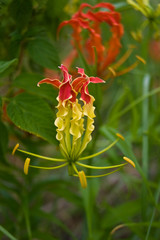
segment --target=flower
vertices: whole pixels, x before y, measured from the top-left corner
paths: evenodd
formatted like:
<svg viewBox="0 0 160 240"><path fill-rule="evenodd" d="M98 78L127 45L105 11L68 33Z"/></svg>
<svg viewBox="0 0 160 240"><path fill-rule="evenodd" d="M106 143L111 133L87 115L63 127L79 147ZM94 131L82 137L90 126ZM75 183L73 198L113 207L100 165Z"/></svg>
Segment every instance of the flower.
<svg viewBox="0 0 160 240"><path fill-rule="evenodd" d="M146 18L144 22L142 23L137 32L133 32L131 33L134 39L138 41L141 41L143 36L143 34L142 34L144 30L148 25L152 26L152 28L154 31L154 38L158 40L160 37L159 21L160 13L160 3L158 4L156 9L152 9L154 8L152 7L149 0L127 0L128 4L129 4L135 9L138 11L140 11Z"/></svg>
<svg viewBox="0 0 160 240"><path fill-rule="evenodd" d="M68 166L69 175L79 177L81 185L84 189L87 185L86 177L99 177L107 175L119 170L120 168L129 163L135 166L133 162L129 158L125 157L123 159L128 162L112 166L99 167L87 165L80 162L97 156L103 153L108 150L120 140L124 140L123 136L117 133L117 139L112 143L104 149L94 154L85 157L81 157L82 152L84 151L87 145L92 139L91 135L94 129L94 120L95 116L94 112L95 108L93 105L94 100L95 100L93 96L89 94L88 87L89 83L101 83L105 82L100 78L91 76L92 77L87 76L82 68L78 68L78 76L72 81L72 76L68 73L68 69L62 64L59 68L60 68L63 74L63 80L46 78L40 81L37 85L39 86L44 83L50 84L59 89L59 93L57 98L58 102L57 109L58 109L57 116L55 123L57 129L57 133L56 137L60 144L60 149L62 154L64 158L60 159L55 158L51 158L39 155L32 153L19 149L19 144L17 144L13 150L12 155L17 150L24 153L28 155L55 162L63 162L60 165L52 167L46 167L30 165L31 158L27 157L24 165L24 173L28 174L29 167L35 168L46 169L56 169ZM100 175L92 176L86 176L83 170L78 172L77 165L81 167L89 168L94 169L110 169L115 168L117 169L109 173Z"/></svg>
<svg viewBox="0 0 160 240"><path fill-rule="evenodd" d="M70 20L64 21L59 25L58 29L58 33L64 26L69 25L73 28L72 41L72 45L77 51L83 57L86 64L91 65L96 67L96 74L106 80L109 78L112 78L118 75L118 76L129 71L135 67L135 63L128 68L121 72L116 72L119 66L124 63L131 53L133 48L130 48L124 56L113 66L112 65L115 61L120 51L121 45L121 39L124 33L123 26L121 23L121 18L120 13L116 12L114 6L109 3L100 3L94 6L86 3L82 3L78 11L74 14ZM107 44L102 42L102 37L101 24L106 23L110 29L110 31L106 31L106 37L110 39L107 42ZM82 29L83 30L87 31L87 37L85 40ZM136 62L136 66L139 62L139 58ZM89 9L85 14L84 10Z"/></svg>

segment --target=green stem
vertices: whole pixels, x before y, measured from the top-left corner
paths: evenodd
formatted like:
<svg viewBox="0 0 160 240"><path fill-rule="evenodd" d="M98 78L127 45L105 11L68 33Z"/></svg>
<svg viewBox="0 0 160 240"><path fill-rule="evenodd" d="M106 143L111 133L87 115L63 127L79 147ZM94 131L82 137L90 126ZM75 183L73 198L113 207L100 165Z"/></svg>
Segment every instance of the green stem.
<svg viewBox="0 0 160 240"><path fill-rule="evenodd" d="M156 94L159 92L160 92L160 87L157 88L152 90L153 91L148 91L148 93L143 95L143 96L140 97L131 104L129 105L125 108L124 109L124 110L120 112L113 118L112 117L112 121L113 121L122 116L132 109L133 108L138 104L141 103L141 102L146 100L147 98Z"/></svg>
<svg viewBox="0 0 160 240"><path fill-rule="evenodd" d="M146 180L148 177L148 163L149 159L148 154L148 133L147 135L148 129L149 109L149 101L147 97L143 102L142 109L142 127L143 131L142 142L142 167ZM142 219L145 220L146 218L147 200L147 191L144 184L143 183L142 192ZM149 91L150 80L150 76L148 74L144 76L142 90L143 91L143 95L147 95Z"/></svg>
<svg viewBox="0 0 160 240"><path fill-rule="evenodd" d="M32 235L30 223L29 215L29 211L27 199L22 200L24 201L23 206L23 210L26 223L26 226L28 235L28 239L31 240L32 240Z"/></svg>
<svg viewBox="0 0 160 240"><path fill-rule="evenodd" d="M152 224L153 226L153 222L155 215L156 211L156 207L154 207L151 218L147 232L145 240L148 240L149 239L149 235L151 230ZM159 185L156 196L155 201L156 199L156 203L158 203L158 201L160 194L160 182Z"/></svg>
<svg viewBox="0 0 160 240"><path fill-rule="evenodd" d="M147 178L148 172L148 136L147 131L148 133L148 128L149 110L149 101L147 97L143 102L142 111L142 117L143 131L142 148L142 167L145 175ZM150 80L150 76L148 75L149 74L145 75L143 82L143 95L147 95L149 91Z"/></svg>

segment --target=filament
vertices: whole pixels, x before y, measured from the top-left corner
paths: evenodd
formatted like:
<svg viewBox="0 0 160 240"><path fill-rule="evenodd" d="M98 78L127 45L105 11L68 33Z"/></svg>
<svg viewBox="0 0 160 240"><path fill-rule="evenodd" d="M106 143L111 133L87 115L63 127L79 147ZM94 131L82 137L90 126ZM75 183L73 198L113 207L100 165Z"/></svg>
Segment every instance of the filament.
<svg viewBox="0 0 160 240"><path fill-rule="evenodd" d="M75 163L78 165L86 168L95 169L103 169L101 170L105 169L109 169L113 168L122 167L126 165L127 163L117 165L109 166L100 167L94 166L89 165L77 162Z"/></svg>
<svg viewBox="0 0 160 240"><path fill-rule="evenodd" d="M103 177L109 175L118 171L122 168L120 166L119 168L111 172L105 174L99 175L85 175L86 178L92 178ZM75 174L72 176L78 177L80 177L76 174Z"/></svg>
<svg viewBox="0 0 160 240"><path fill-rule="evenodd" d="M30 165L29 167L41 169L50 170L61 168L69 164L67 163L69 162L63 164L53 167L48 167L38 166Z"/></svg>
<svg viewBox="0 0 160 240"><path fill-rule="evenodd" d="M119 141L119 138L117 139L108 146L102 150L94 154L84 157L77 159L80 160L84 160L92 158L97 156L105 152L111 148L113 146Z"/></svg>
<svg viewBox="0 0 160 240"><path fill-rule="evenodd" d="M43 159L51 161L62 162L66 162L66 160L65 159L61 159L57 158L59 159L47 157L32 153L22 150L17 148L16 150L23 153L33 156ZM14 152L14 149L13 150Z"/></svg>

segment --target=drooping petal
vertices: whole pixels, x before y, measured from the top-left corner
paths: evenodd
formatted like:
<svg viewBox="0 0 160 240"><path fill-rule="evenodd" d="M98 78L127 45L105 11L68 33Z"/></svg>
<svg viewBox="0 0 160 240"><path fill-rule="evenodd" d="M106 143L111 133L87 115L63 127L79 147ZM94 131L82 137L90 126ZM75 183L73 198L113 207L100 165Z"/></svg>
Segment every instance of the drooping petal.
<svg viewBox="0 0 160 240"><path fill-rule="evenodd" d="M59 88L61 84L61 83L58 79L54 79L46 78L44 79L39 82L38 82L37 86L40 86L40 84L45 83L50 84L56 87L57 88Z"/></svg>
<svg viewBox="0 0 160 240"><path fill-rule="evenodd" d="M78 77L75 79L74 80L72 83L72 86L76 93L77 92L78 93L79 92L81 88L87 80L85 77Z"/></svg>
<svg viewBox="0 0 160 240"><path fill-rule="evenodd" d="M62 102L66 100L68 100L72 98L72 88L68 80L67 82L65 82L62 84L61 84L59 92L59 97L58 95L59 100L63 101Z"/></svg>
<svg viewBox="0 0 160 240"><path fill-rule="evenodd" d="M61 82L65 82L70 81L72 80L72 76L68 73L68 70L62 63L60 67L59 65L59 67L63 73L63 81Z"/></svg>
<svg viewBox="0 0 160 240"><path fill-rule="evenodd" d="M97 77L89 77L90 82L95 83L104 83L105 81Z"/></svg>
<svg viewBox="0 0 160 240"><path fill-rule="evenodd" d="M78 74L82 75L81 76L85 75L84 70L85 69L81 68L77 67L78 71Z"/></svg>
<svg viewBox="0 0 160 240"><path fill-rule="evenodd" d="M81 99L87 104L90 102L93 97L89 94L88 88L89 80L82 86L81 91Z"/></svg>

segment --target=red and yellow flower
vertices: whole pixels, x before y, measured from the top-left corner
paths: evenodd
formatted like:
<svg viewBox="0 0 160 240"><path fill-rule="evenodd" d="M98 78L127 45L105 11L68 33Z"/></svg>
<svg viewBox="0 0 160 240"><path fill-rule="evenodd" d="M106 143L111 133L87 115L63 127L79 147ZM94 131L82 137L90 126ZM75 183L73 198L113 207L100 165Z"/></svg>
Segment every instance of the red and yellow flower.
<svg viewBox="0 0 160 240"><path fill-rule="evenodd" d="M91 139L91 134L94 129L94 124L93 126L95 116L93 103L95 98L89 94L88 87L88 83L103 83L104 81L97 77L88 77L85 73L83 68L77 68L79 76L73 80L71 75L68 72L67 68L63 65L61 65L60 68L63 73L63 78L62 82L57 79L51 79L47 78L39 82L38 86L43 83L50 84L59 89L59 94L57 99L59 103L57 107L58 111L56 121L55 119L55 124L57 128L57 132L56 139L60 142L60 146L62 153L68 160L71 159L74 161L78 159L80 154L82 153ZM79 92L80 94L80 99L77 98ZM88 118L85 123L84 118ZM83 140L81 139L83 135Z"/></svg>
<svg viewBox="0 0 160 240"><path fill-rule="evenodd" d="M121 46L121 39L124 33L123 26L121 23L121 18L120 13L116 12L115 8L112 4L108 3L100 3L94 6L86 3L82 3L78 11L74 14L70 20L64 21L59 25L58 29L58 33L64 26L69 25L73 28L72 38L71 42L75 50L83 56L88 65L96 67L96 74L106 80L125 73L133 69L140 61L144 61L140 58L137 58L136 63L130 66L123 71L117 72L117 70L121 64L123 64L132 52L133 48L131 47L121 59L115 64L116 59L119 54ZM101 24L104 23L110 28L106 28L106 33L104 37L108 39L106 43L103 42L102 37L102 33ZM87 36L86 39L82 33L87 31Z"/></svg>
<svg viewBox="0 0 160 240"><path fill-rule="evenodd" d="M86 178L96 177L100 177L108 175L118 170L122 167L128 163L134 166L135 166L133 162L126 157L123 158L127 163L118 164L118 165L99 167L88 165L80 162L97 156L103 153L108 150L120 140L125 140L120 134L117 134L117 139L104 149L94 154L84 157L79 157L85 149L87 145L92 139L91 135L94 129L94 120L95 116L94 112L95 108L93 105L94 100L95 100L93 96L89 94L88 87L89 83L103 83L104 81L97 77L92 77L87 76L82 68L78 68L78 77L72 80L72 77L68 72L67 68L63 65L61 65L60 68L63 74L63 80L47 78L40 81L38 85L45 83L50 84L59 89L59 93L57 98L58 102L57 110L58 108L57 117L55 123L57 129L57 133L56 137L60 144L60 149L64 158L51 158L28 152L19 148L19 144L17 144L13 150L12 154L14 154L16 150L24 153L28 155L54 162L61 163L60 165L52 167L46 167L40 166L30 165L31 158L27 157L24 165L24 173L28 174L29 167L35 168L46 169L56 169L68 166L69 175L79 177L82 186L84 189L87 185ZM83 170L78 171L77 166L84 168L99 169L112 169L116 168L116 170L110 172L105 174L93 176L86 176Z"/></svg>

